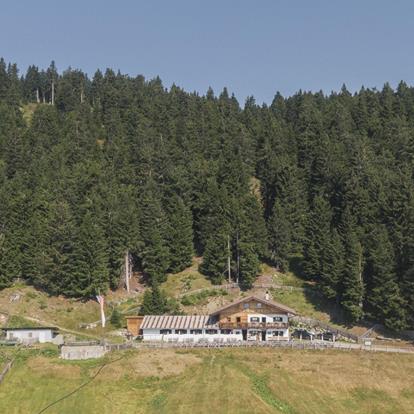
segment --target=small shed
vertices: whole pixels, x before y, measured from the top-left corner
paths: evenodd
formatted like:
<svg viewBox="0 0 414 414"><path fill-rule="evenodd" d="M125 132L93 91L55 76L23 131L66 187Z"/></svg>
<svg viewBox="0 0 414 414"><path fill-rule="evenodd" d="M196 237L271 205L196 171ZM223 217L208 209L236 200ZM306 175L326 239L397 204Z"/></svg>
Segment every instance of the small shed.
<svg viewBox="0 0 414 414"><path fill-rule="evenodd" d="M144 318L143 316L128 316L126 317L127 325L127 330L135 337L139 335L141 327L142 322Z"/></svg>
<svg viewBox="0 0 414 414"><path fill-rule="evenodd" d="M24 344L37 343L37 342L41 343L52 342L54 338L58 333L58 328L54 327L22 327L18 328L3 328L6 334L6 340L17 341Z"/></svg>

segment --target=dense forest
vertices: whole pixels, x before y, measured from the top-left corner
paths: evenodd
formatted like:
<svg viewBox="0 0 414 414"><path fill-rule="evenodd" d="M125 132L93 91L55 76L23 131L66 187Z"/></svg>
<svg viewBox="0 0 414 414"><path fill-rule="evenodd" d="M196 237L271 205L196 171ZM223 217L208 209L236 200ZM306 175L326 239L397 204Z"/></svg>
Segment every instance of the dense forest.
<svg viewBox="0 0 414 414"><path fill-rule="evenodd" d="M277 92L271 105L257 105L253 97L247 98L243 108L225 88L217 97L210 88L204 96L187 92L176 86L166 89L159 78L147 80L142 76L132 77L109 70L96 72L92 79L80 70L69 69L59 74L53 62L46 71L31 65L23 76L15 65L0 59L0 289L20 278L51 293L77 297L88 297L118 285L123 271L125 252L130 252L134 268L143 272L149 284L156 286L166 279L168 273L180 271L189 265L194 254L204 257L199 270L217 284L229 278L248 289L257 275L261 261L267 261L286 271L292 256L302 256L305 276L316 283L322 295L338 304L351 322L369 317L397 330L414 326L414 89L401 82L395 91L387 83L381 91L363 88L353 95L344 86L339 93L331 94L300 92L286 99Z"/></svg>

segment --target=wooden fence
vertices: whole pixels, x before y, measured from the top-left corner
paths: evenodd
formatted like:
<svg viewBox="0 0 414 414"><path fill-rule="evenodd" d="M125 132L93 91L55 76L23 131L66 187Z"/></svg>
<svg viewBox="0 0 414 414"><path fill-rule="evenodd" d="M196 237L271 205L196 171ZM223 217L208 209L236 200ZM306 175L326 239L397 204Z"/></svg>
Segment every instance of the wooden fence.
<svg viewBox="0 0 414 414"><path fill-rule="evenodd" d="M404 353L414 354L414 348L404 348L384 346L367 346L362 344L338 342L310 341L266 341L262 342L250 341L240 341L238 342L218 343L212 342L204 343L176 342L178 343L162 342L148 342L134 343L133 347L143 349L177 348L184 349L205 348L209 349L220 348L280 348L306 350L318 350L335 349L347 351L355 350L377 352Z"/></svg>
<svg viewBox="0 0 414 414"><path fill-rule="evenodd" d="M329 331L333 333L337 336L341 336L356 342L358 342L359 338L358 336L346 331L337 328L324 322L320 321L316 319L299 316L295 316L290 318L291 321L302 323L309 325L313 327L319 327L325 330Z"/></svg>
<svg viewBox="0 0 414 414"><path fill-rule="evenodd" d="M104 346L106 351L113 351L124 350L129 349L133 347L133 343L131 342L124 342L126 343L116 344L105 344Z"/></svg>
<svg viewBox="0 0 414 414"><path fill-rule="evenodd" d="M226 283L228 284L215 285L208 287L193 290L179 294L178 297L182 297L207 291L212 290L221 290L219 289L227 290L240 289L239 283ZM308 289L305 287L298 287L282 285L272 282L268 283L253 283L252 288L259 289L270 289L270 288L283 290L290 291L302 291Z"/></svg>

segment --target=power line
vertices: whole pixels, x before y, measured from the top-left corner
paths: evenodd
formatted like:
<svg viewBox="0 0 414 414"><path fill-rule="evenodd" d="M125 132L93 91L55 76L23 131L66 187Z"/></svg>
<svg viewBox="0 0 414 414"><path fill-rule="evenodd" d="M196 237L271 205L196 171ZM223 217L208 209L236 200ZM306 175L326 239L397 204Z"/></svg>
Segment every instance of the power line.
<svg viewBox="0 0 414 414"><path fill-rule="evenodd" d="M51 407L74 394L92 382L100 373L105 367L124 358L124 356L106 363L101 366L95 374L94 376L84 383L79 386L69 393L56 400L45 407L38 412L38 414L41 414Z"/></svg>

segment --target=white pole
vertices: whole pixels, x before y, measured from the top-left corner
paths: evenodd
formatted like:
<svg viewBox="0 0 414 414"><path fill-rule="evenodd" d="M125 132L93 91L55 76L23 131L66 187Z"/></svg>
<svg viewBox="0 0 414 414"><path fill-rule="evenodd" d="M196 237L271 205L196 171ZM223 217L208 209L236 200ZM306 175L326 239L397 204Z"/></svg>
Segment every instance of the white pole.
<svg viewBox="0 0 414 414"><path fill-rule="evenodd" d="M106 323L106 320L104 312L104 297L101 295L97 295L96 297L98 302L100 306L101 318L102 327L104 328Z"/></svg>

